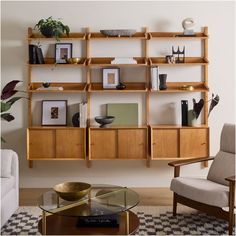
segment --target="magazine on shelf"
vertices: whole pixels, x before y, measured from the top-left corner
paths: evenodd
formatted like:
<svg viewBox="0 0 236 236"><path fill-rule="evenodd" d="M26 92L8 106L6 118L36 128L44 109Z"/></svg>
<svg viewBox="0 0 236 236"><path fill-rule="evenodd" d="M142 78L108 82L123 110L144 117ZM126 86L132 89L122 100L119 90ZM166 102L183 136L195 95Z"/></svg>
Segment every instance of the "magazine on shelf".
<svg viewBox="0 0 236 236"><path fill-rule="evenodd" d="M151 69L151 74L150 72L151 78L151 89L154 91L158 90L158 84L159 70L158 66L152 66Z"/></svg>

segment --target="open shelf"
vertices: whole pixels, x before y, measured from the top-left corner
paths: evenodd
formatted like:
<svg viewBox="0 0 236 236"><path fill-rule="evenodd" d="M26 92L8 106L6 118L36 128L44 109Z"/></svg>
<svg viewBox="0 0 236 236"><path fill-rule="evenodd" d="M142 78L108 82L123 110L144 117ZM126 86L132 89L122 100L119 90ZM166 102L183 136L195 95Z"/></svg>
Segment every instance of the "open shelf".
<svg viewBox="0 0 236 236"><path fill-rule="evenodd" d="M167 82L167 89L165 90L156 90L158 91L151 90L151 92L156 93L166 93L187 92L208 92L209 90L209 88L205 86L206 85L202 82ZM188 90L181 87L185 86L187 86L185 85L189 86L193 86L193 90Z"/></svg>
<svg viewBox="0 0 236 236"><path fill-rule="evenodd" d="M85 40L86 38L86 34L84 33L69 33L69 37L65 34L63 34L63 35L59 37L59 41L64 40L62 41L77 40ZM35 33L31 34L28 38L28 41L37 40L42 41L40 40L45 41L55 41L57 40L53 37L48 38L39 33Z"/></svg>
<svg viewBox="0 0 236 236"><path fill-rule="evenodd" d="M91 32L90 34L89 32L87 38L92 40L109 39L118 40L127 39L125 40L130 39L147 39L147 33L141 32L136 32L134 35L130 36L119 36L121 37L115 36L106 36L99 32Z"/></svg>
<svg viewBox="0 0 236 236"><path fill-rule="evenodd" d="M27 64L31 67L81 67L86 66L86 60L85 58L81 58L81 61L79 63L75 64L71 64L67 63L61 64L55 62L55 58L44 58L45 64Z"/></svg>
<svg viewBox="0 0 236 236"><path fill-rule="evenodd" d="M209 63L207 59L206 58L196 57L185 57L185 62L183 63L177 63L171 64L173 63L167 63L165 57L152 57L148 59L150 60L149 61L150 65L154 65L167 66L186 66L191 65L189 66L196 65L207 65Z"/></svg>
<svg viewBox="0 0 236 236"><path fill-rule="evenodd" d="M38 89L42 87L42 83L31 83L28 91L32 93L75 93L82 92L86 91L87 84L85 83L50 83L50 87L48 89L44 89L40 90ZM49 89L53 87L61 87L64 89L62 90L57 90Z"/></svg>
<svg viewBox="0 0 236 236"><path fill-rule="evenodd" d="M195 33L195 36L187 36L183 35L183 32L149 32L149 38L152 39L174 39L185 40L202 39L207 39L208 37L209 36L203 33Z"/></svg>
<svg viewBox="0 0 236 236"><path fill-rule="evenodd" d="M112 60L116 59L111 57L107 57L105 58L89 58L87 63L89 67L90 66L99 66L114 67L118 67L122 66L131 67L143 66L147 65L147 61L146 58L140 57L134 57L134 58L137 62L137 64L111 64Z"/></svg>
<svg viewBox="0 0 236 236"><path fill-rule="evenodd" d="M104 89L102 83L91 83L89 86L88 91L91 92L100 92L105 93L103 92L114 93L122 93L139 92L146 92L148 90L146 84L147 83L124 83L126 86L126 88L122 90L114 89Z"/></svg>

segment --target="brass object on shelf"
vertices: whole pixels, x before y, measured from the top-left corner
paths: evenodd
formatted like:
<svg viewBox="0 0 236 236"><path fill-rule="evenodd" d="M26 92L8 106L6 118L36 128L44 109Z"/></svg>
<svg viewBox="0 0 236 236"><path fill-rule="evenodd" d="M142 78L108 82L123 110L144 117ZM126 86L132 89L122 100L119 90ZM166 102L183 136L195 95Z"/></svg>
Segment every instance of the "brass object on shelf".
<svg viewBox="0 0 236 236"><path fill-rule="evenodd" d="M90 189L91 189L91 185L87 183L81 182L66 182L54 186L54 191L63 199L69 201L75 201L80 199L87 195Z"/></svg>
<svg viewBox="0 0 236 236"><path fill-rule="evenodd" d="M194 89L195 88L191 85L183 85L179 88L183 90L193 91Z"/></svg>
<svg viewBox="0 0 236 236"><path fill-rule="evenodd" d="M67 58L66 61L68 64L78 64L81 60L81 58L77 57L73 57L71 58Z"/></svg>

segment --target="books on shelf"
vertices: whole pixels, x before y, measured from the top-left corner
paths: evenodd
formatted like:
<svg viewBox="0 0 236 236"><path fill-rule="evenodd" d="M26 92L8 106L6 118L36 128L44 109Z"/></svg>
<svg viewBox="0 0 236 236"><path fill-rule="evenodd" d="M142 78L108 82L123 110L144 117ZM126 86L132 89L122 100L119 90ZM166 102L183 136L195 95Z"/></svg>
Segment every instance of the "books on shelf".
<svg viewBox="0 0 236 236"><path fill-rule="evenodd" d="M153 66L149 69L151 70L150 76L151 76L150 80L151 78L151 88L153 91L157 91L158 89L158 83L159 71L159 67L157 66Z"/></svg>
<svg viewBox="0 0 236 236"><path fill-rule="evenodd" d="M111 64L137 64L137 62L134 58L130 57L132 58L126 57L115 57L117 58L113 58L115 59L111 61Z"/></svg>
<svg viewBox="0 0 236 236"><path fill-rule="evenodd" d="M87 126L87 104L88 103L84 102L79 104L79 108L80 116L79 115L80 119L79 117L80 121L80 127L82 128L86 128Z"/></svg>
<svg viewBox="0 0 236 236"><path fill-rule="evenodd" d="M29 64L45 64L44 58L43 56L42 49L36 45L30 44L29 47Z"/></svg>

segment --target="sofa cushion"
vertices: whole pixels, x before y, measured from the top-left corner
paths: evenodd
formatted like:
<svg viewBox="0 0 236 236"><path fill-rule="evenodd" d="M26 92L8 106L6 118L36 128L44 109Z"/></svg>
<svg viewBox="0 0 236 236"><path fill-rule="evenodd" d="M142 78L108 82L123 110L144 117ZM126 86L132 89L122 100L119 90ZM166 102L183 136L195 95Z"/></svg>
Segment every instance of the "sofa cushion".
<svg viewBox="0 0 236 236"><path fill-rule="evenodd" d="M9 178L1 178L1 198L3 198L13 187L14 189L15 180L16 179L12 176Z"/></svg>
<svg viewBox="0 0 236 236"><path fill-rule="evenodd" d="M227 186L216 183L206 179L196 178L188 178L179 177L172 179L172 180L170 189L179 195L180 195L187 198L203 203L214 206L223 207L229 206L228 205L228 195L229 189Z"/></svg>
<svg viewBox="0 0 236 236"><path fill-rule="evenodd" d="M212 164L208 173L207 179L220 184L229 185L229 182L225 180L225 178L236 175L235 174L235 154L219 151L214 160Z"/></svg>
<svg viewBox="0 0 236 236"><path fill-rule="evenodd" d="M1 177L10 177L11 175L12 158L12 156L14 152L11 150L6 149L2 149L1 152Z"/></svg>

